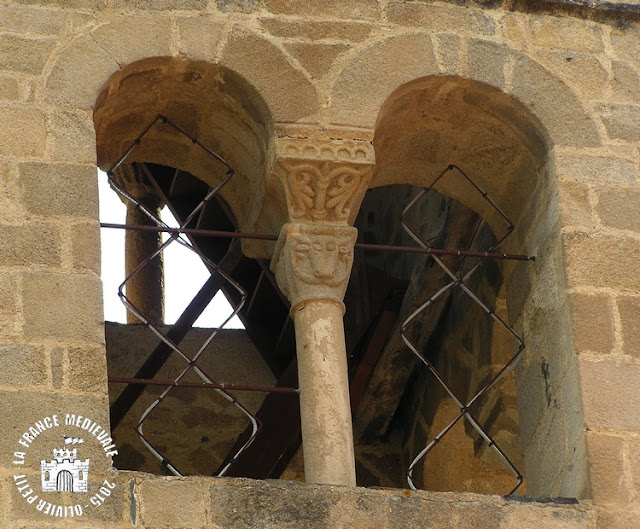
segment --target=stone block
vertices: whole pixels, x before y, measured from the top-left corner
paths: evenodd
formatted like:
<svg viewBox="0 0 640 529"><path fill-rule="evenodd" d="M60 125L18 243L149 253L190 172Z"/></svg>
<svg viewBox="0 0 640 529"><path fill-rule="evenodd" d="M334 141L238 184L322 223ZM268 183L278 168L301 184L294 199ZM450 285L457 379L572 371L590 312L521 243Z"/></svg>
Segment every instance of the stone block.
<svg viewBox="0 0 640 529"><path fill-rule="evenodd" d="M24 333L27 338L33 340L44 340L49 339L64 342L73 342L104 343L104 331L101 282L98 277L75 274L60 274L32 272L23 274Z"/></svg>
<svg viewBox="0 0 640 529"><path fill-rule="evenodd" d="M259 5L259 0L216 0L216 4L219 10L225 12L232 12L251 13L257 10Z"/></svg>
<svg viewBox="0 0 640 529"><path fill-rule="evenodd" d="M319 102L316 90L306 78L302 72L292 67L282 52L267 40L238 28L230 36L226 46L223 51L220 63L242 75L258 90L265 99L276 121L295 122L307 116L312 115L319 110Z"/></svg>
<svg viewBox="0 0 640 529"><path fill-rule="evenodd" d="M55 389L61 389L64 384L65 358L66 356L65 349L61 347L55 347L50 351L51 365L51 376L52 384Z"/></svg>
<svg viewBox="0 0 640 529"><path fill-rule="evenodd" d="M616 56L622 59L627 60L633 63L640 63L640 40L637 31L615 27L611 29L611 41L613 50Z"/></svg>
<svg viewBox="0 0 640 529"><path fill-rule="evenodd" d="M18 306L18 301L17 297L18 291L18 277L17 273L13 273L5 270L0 270L0 312L5 313L16 313Z"/></svg>
<svg viewBox="0 0 640 529"><path fill-rule="evenodd" d="M535 360L531 365L527 371L519 380L517 386L518 390L517 401L519 413L520 427L520 436L523 449L526 449L539 426L539 424L547 407L545 395L545 387L541 371L540 362Z"/></svg>
<svg viewBox="0 0 640 529"><path fill-rule="evenodd" d="M486 83L500 89L504 89L505 83L504 68L511 55L510 50L504 46L488 41L476 39L471 39L468 43L468 50L467 54L468 62L468 74L472 79Z"/></svg>
<svg viewBox="0 0 640 529"><path fill-rule="evenodd" d="M579 361L581 379L584 417L586 427L590 429L609 429L613 431L629 431L636 432L640 431L640 393L638 389L640 382L640 365L610 358L602 361L597 361L581 357Z"/></svg>
<svg viewBox="0 0 640 529"><path fill-rule="evenodd" d="M204 528L208 527L205 503L205 497L207 493L207 488L204 483L191 480L183 480L172 478L156 478L143 481L139 486L140 520L145 527L154 528L167 528L180 527L186 529Z"/></svg>
<svg viewBox="0 0 640 529"><path fill-rule="evenodd" d="M41 155L45 152L47 132L45 118L42 112L38 109L24 106L0 107L0 121L3 125L0 129L0 156L22 158L20 157Z"/></svg>
<svg viewBox="0 0 640 529"><path fill-rule="evenodd" d="M321 44L299 43L284 44L286 48L300 63L311 76L316 79L322 78L329 70L339 55L350 49L349 45L343 44Z"/></svg>
<svg viewBox="0 0 640 529"><path fill-rule="evenodd" d="M108 0L111 7L121 7L130 8L138 10L156 10L160 11L173 10L187 10L194 11L206 9L208 4L207 0Z"/></svg>
<svg viewBox="0 0 640 529"><path fill-rule="evenodd" d="M608 73L599 60L590 54L582 53L575 53L574 51L558 52L552 52L540 51L536 55L540 62L551 68L561 78L566 80L573 87L586 97L593 98L602 98L609 79Z"/></svg>
<svg viewBox="0 0 640 529"><path fill-rule="evenodd" d="M96 163L96 156L95 133L93 121L90 114L83 112L79 113L64 111L55 111L51 114L50 123L51 128L48 141L50 158L56 161L79 163Z"/></svg>
<svg viewBox="0 0 640 529"><path fill-rule="evenodd" d="M453 34L436 35L437 47L437 51L441 68L445 74L458 75L460 72L460 64L461 40L460 36Z"/></svg>
<svg viewBox="0 0 640 529"><path fill-rule="evenodd" d="M290 20L275 18L266 18L260 18L261 25L270 33L275 36L293 39L305 39L312 40L333 39L357 42L365 40L369 35L372 29L372 25L364 22L348 21L329 21Z"/></svg>
<svg viewBox="0 0 640 529"><path fill-rule="evenodd" d="M11 101L20 99L20 88L18 82L16 78L5 75L0 75L0 100Z"/></svg>
<svg viewBox="0 0 640 529"><path fill-rule="evenodd" d="M13 461L13 453L21 447L17 440L37 421L55 414L64 421L65 415L68 413L90 418L105 428L109 427L108 401L106 393L99 397L94 394L88 395L76 392L72 394L64 393L54 393L49 389L32 388L7 391L0 391L0 399L4 408L12 412L0 414L0 427L4 433L0 440L0 460L4 463ZM40 459L50 459L53 448L52 444L62 442L62 434L74 436L85 431L79 428L73 427L60 432L60 436L48 434L38 436L30 446L25 459L25 470L40 471ZM87 442L83 447L84 457L90 458L95 471L107 470L107 459L101 444Z"/></svg>
<svg viewBox="0 0 640 529"><path fill-rule="evenodd" d="M6 225L0 224L0 266L18 266L33 267L41 266L58 267L61 262L60 237L57 227L51 224L35 222L31 222L21 225Z"/></svg>
<svg viewBox="0 0 640 529"><path fill-rule="evenodd" d="M0 36L0 69L35 75L41 74L48 59L56 44L55 39L45 38L29 38L13 35L4 34Z"/></svg>
<svg viewBox="0 0 640 529"><path fill-rule="evenodd" d="M23 6L4 4L0 6L0 30L7 30L14 33L25 33L45 35L60 35L72 32L90 21L93 17L90 13L71 10L52 9L47 6ZM61 2L65 8L71 3Z"/></svg>
<svg viewBox="0 0 640 529"><path fill-rule="evenodd" d="M608 227L624 230L630 230L640 234L640 217L637 213L640 209L640 189L632 188L602 188L598 193L598 202L595 208L597 214L603 224Z"/></svg>
<svg viewBox="0 0 640 529"><path fill-rule="evenodd" d="M30 163L22 163L19 167L20 174L18 180L18 184L22 190L24 204L29 212L38 215L55 217L59 216L88 217L94 219L98 219L98 200L97 173L95 166L85 165Z"/></svg>
<svg viewBox="0 0 640 529"><path fill-rule="evenodd" d="M491 16L479 10L429 5L414 3L393 2L387 8L387 18L389 22L404 26L419 27L424 31L436 33L452 33L459 34L465 32L484 35L495 35L495 23Z"/></svg>
<svg viewBox="0 0 640 529"><path fill-rule="evenodd" d="M93 346L73 347L68 348L68 363L69 369L66 383L69 388L76 391L97 392L107 393L107 368L105 347L99 346Z"/></svg>
<svg viewBox="0 0 640 529"><path fill-rule="evenodd" d="M626 504L629 500L629 492L627 484L628 477L625 476L623 456L624 440L617 436L592 432L587 432L587 446L593 498L594 502L599 505L619 504Z"/></svg>
<svg viewBox="0 0 640 529"><path fill-rule="evenodd" d="M389 95L402 84L417 78L438 73L439 69L435 57L430 36L423 34L402 35L385 39L365 49L345 66L335 84L331 98L330 118L333 123L373 128L381 106ZM404 57L401 62L398 57Z"/></svg>
<svg viewBox="0 0 640 529"><path fill-rule="evenodd" d="M519 55L513 64L512 79L512 94L523 103L529 106L547 129L556 145L587 146L596 146L600 144L600 140L596 126L584 109L581 102L567 85L540 65L524 55Z"/></svg>
<svg viewBox="0 0 640 529"><path fill-rule="evenodd" d="M619 61L612 61L612 67L613 77L611 82L614 100L636 102L640 99L640 77L635 69L630 66L626 63Z"/></svg>
<svg viewBox="0 0 640 529"><path fill-rule="evenodd" d="M170 46L171 40L171 21L169 16L148 13L142 14L129 13L106 24L99 27L91 33L96 43L106 51L110 58L115 59L118 64L128 64L144 58L158 56L171 56ZM149 2L157 7L158 2ZM123 35L127 36L126 40Z"/></svg>
<svg viewBox="0 0 640 529"><path fill-rule="evenodd" d="M566 178L570 177L582 181L599 181L623 183L628 183L635 182L636 178L636 168L634 162L615 157L593 156L582 154L578 155L566 153L558 153L556 160L556 168L558 176L562 178Z"/></svg>
<svg viewBox="0 0 640 529"><path fill-rule="evenodd" d="M190 59L195 60L214 60L222 34L224 24L209 17L184 17L177 20L178 31L180 36L180 49L183 54Z"/></svg>
<svg viewBox="0 0 640 529"><path fill-rule="evenodd" d="M98 222L87 224L79 224L71 226L71 238L73 265L76 270L88 270L100 275L101 258L100 237L100 228Z"/></svg>
<svg viewBox="0 0 640 529"><path fill-rule="evenodd" d="M585 184L577 181L560 179L558 182L558 199L560 208L562 225L568 226L581 226L593 228L595 224L592 213L592 209L589 198L589 187Z"/></svg>
<svg viewBox="0 0 640 529"><path fill-rule="evenodd" d="M86 110L92 109L100 90L111 74L118 69L118 65L114 58L108 55L105 50L94 41L90 35L72 40L61 52L52 68L51 72L46 80L43 93L45 100L63 107ZM138 31L134 28L132 35Z"/></svg>
<svg viewBox="0 0 640 529"><path fill-rule="evenodd" d="M589 513L578 509L564 508L560 506L522 505L512 504L504 507L504 514L498 529L587 529L593 527L591 524L591 517Z"/></svg>
<svg viewBox="0 0 640 529"><path fill-rule="evenodd" d="M613 304L611 298L606 295L594 295L574 293L570 296L573 319L574 342L577 352L585 351L601 353L611 353L615 339L615 334L613 314Z"/></svg>
<svg viewBox="0 0 640 529"><path fill-rule="evenodd" d="M634 142L640 141L640 105L632 104L612 104L601 106L598 111L599 115L603 122L608 135L612 139L619 139Z"/></svg>
<svg viewBox="0 0 640 529"><path fill-rule="evenodd" d="M626 354L633 356L635 358L640 358L640 297L634 296L622 296L617 298L617 304L622 328L623 350Z"/></svg>
<svg viewBox="0 0 640 529"><path fill-rule="evenodd" d="M567 17L546 17L542 18L532 17L530 23L532 43L539 47L592 53L601 53L605 50L601 26L589 23L583 20Z"/></svg>
<svg viewBox="0 0 640 529"><path fill-rule="evenodd" d="M630 291L640 291L640 262L636 257L640 251L640 241L632 237L623 236L615 237L600 233L573 232L562 235L566 254L566 267L569 287L580 286L606 287Z"/></svg>
<svg viewBox="0 0 640 529"><path fill-rule="evenodd" d="M6 386L41 386L47 384L47 371L45 363L45 353L43 348L29 345L11 345L9 346L0 346L0 358L2 358L2 370L0 370L0 384Z"/></svg>
<svg viewBox="0 0 640 529"><path fill-rule="evenodd" d="M500 527L500 521L502 517L502 510L498 505L488 502L455 502L451 504L452 510L452 527L458 527L462 528L472 523L474 529L495 529Z"/></svg>
<svg viewBox="0 0 640 529"><path fill-rule="evenodd" d="M266 8L273 13L285 15L300 15L305 17L314 16L328 16L340 18L365 19L376 20L380 18L381 14L381 7L379 2L375 0L324 0L320 2L313 0L304 0L295 2L291 2L287 0L263 0Z"/></svg>
<svg viewBox="0 0 640 529"><path fill-rule="evenodd" d="M631 512L627 509L621 510L605 510L598 512L596 529L628 529L640 527L640 512Z"/></svg>

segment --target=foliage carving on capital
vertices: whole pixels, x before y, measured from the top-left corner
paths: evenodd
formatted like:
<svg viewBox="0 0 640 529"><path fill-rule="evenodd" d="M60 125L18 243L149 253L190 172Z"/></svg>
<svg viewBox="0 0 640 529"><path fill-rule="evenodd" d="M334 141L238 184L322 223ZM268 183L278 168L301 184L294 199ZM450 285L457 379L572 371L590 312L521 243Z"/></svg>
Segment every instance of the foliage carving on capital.
<svg viewBox="0 0 640 529"><path fill-rule="evenodd" d="M358 208L367 188L373 166L347 163L330 162L323 160L295 160L283 159L278 161L278 172L284 186L289 216L292 221L348 223L353 207Z"/></svg>
<svg viewBox="0 0 640 529"><path fill-rule="evenodd" d="M291 303L292 311L301 303L312 300L324 300L341 304L347 287L353 261L353 249L357 235L356 228L346 226L316 225L304 223L290 223L283 226L270 267L275 273L277 283Z"/></svg>

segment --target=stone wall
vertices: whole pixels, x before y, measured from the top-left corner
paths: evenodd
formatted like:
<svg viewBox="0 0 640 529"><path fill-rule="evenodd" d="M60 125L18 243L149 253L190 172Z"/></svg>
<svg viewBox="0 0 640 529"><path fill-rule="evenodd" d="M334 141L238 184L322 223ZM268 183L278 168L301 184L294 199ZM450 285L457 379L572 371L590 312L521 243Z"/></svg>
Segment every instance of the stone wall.
<svg viewBox="0 0 640 529"><path fill-rule="evenodd" d="M330 488L137 476L118 478L118 493L93 525L132 527L132 517L142 527L244 527L256 519L286 526L336 526L331 520L345 520L345 525L369 526L381 506L415 503L387 523L397 528L429 515L444 526L461 526L484 515L488 527L558 526L606 529L640 526L638 432L640 364L636 349L640 342L640 241L638 172L640 129L640 36L636 20L638 2L535 2L539 9L525 9L522 2L455 2L354 0L286 2L282 0L125 2L120 0L8 1L0 5L0 338L2 350L0 438L0 510L9 527L65 526L34 511L14 486L12 460L18 438L37 418L73 408L101 423L108 423L97 213L96 152L107 139L94 127L93 112L102 87L123 67L152 56L213 63L237 74L265 101L277 138L320 136L372 142L380 110L393 92L416 79L447 75L484 84L487 97L470 101L493 113L491 92L515 102L510 115L524 120L518 138L532 147L541 137L536 166L502 181L481 170L481 183L504 199L504 206L522 225L516 246L541 257L532 268L505 270L512 321L524 334L529 348L517 373L518 396L527 478L545 496L567 491L593 499L570 507L514 503L486 496L432 495ZM279 189L267 173L265 204L242 203L255 231L275 231L279 221ZM315 494L327 497L322 515L311 519L298 509L296 519L268 499L270 494L315 504ZM394 183L425 184L390 172L378 172L371 185ZM97 473L104 476L109 466L100 453L89 452ZM246 489L259 490L258 500L244 501ZM26 473L37 480L37 457ZM265 159L279 156L277 140ZM41 446L38 458L48 457L49 447ZM354 508L353 523L342 504Z"/></svg>

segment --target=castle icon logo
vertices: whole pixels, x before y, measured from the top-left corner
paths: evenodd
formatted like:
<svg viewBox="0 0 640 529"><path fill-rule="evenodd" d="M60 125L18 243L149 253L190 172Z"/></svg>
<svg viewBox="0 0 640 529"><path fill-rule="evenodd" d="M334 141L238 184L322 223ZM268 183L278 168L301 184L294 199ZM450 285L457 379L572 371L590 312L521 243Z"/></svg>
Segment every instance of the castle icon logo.
<svg viewBox="0 0 640 529"><path fill-rule="evenodd" d="M77 459L77 448L70 449L66 446L80 443L84 443L83 439L64 436L64 447L59 449L53 448L53 458L51 461L41 460L41 483L43 492L59 492L86 493L88 489L89 465L89 459L81 460Z"/></svg>

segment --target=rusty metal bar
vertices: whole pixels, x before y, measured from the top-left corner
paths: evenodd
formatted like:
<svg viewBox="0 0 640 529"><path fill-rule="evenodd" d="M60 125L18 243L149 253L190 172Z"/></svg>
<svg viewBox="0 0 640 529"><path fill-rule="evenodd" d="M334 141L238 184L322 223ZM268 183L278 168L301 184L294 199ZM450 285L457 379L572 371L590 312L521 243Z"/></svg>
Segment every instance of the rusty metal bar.
<svg viewBox="0 0 640 529"><path fill-rule="evenodd" d="M296 388L269 386L264 386L246 385L221 383L176 382L172 380L118 377L108 377L108 383L120 383L145 386L150 385L197 388L202 389L215 389L258 392L298 394L300 389Z"/></svg>
<svg viewBox="0 0 640 529"><path fill-rule="evenodd" d="M454 250L430 248L356 243L354 248L365 250L409 253L435 255L499 259L506 260L534 261L536 257L527 255L484 252L476 252L465 250ZM243 239L277 240L279 236L267 234L194 229L182 228L172 228L156 226L101 223L100 226L104 228L124 229L128 230L176 233L191 235Z"/></svg>

